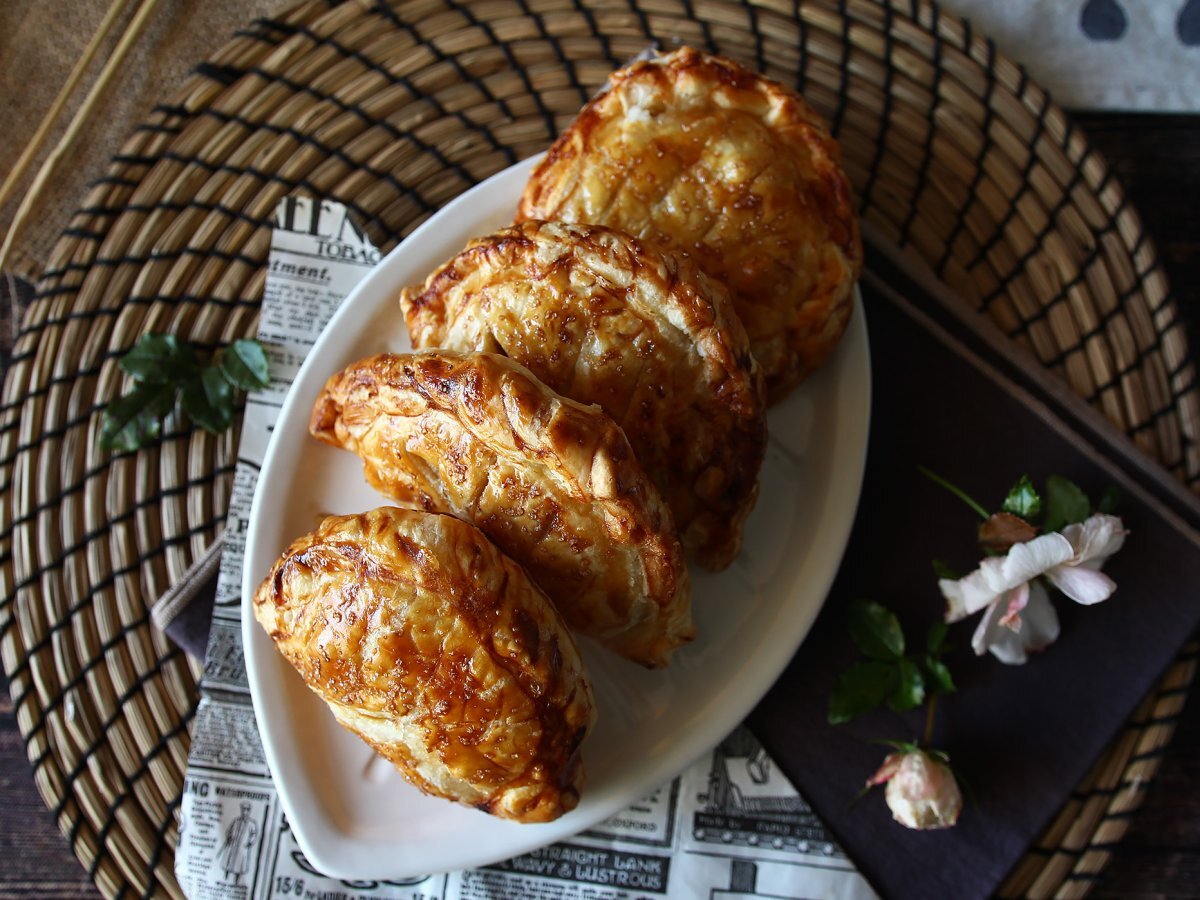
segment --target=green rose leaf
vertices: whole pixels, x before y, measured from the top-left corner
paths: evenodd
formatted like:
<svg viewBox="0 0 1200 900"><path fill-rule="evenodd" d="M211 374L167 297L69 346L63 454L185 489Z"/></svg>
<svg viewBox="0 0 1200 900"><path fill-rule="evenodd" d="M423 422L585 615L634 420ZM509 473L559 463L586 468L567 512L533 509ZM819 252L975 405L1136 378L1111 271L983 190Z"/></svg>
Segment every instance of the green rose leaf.
<svg viewBox="0 0 1200 900"><path fill-rule="evenodd" d="M935 574L939 579L958 580L964 575L952 568L942 559L936 558L932 560L932 564Z"/></svg>
<svg viewBox="0 0 1200 900"><path fill-rule="evenodd" d="M264 348L256 340L242 339L235 342L223 351L219 360L220 370L231 384L244 390L267 387L269 383L269 364Z"/></svg>
<svg viewBox="0 0 1200 900"><path fill-rule="evenodd" d="M1011 488L1002 505L1002 510L1030 521L1038 516L1041 511L1042 501L1028 475L1022 475L1018 482Z"/></svg>
<svg viewBox="0 0 1200 900"><path fill-rule="evenodd" d="M216 367L210 366L204 369L199 378L191 380L184 385L182 393L183 409L195 424L214 434L222 432L231 424L234 410L233 389L231 385Z"/></svg>
<svg viewBox="0 0 1200 900"><path fill-rule="evenodd" d="M1120 491L1113 485L1109 485L1103 492L1097 504L1096 511L1101 513L1110 514L1114 514L1120 506L1122 498Z"/></svg>
<svg viewBox="0 0 1200 900"><path fill-rule="evenodd" d="M943 662L928 654L922 661L922 669L928 692L945 693L952 693L957 690L948 667Z"/></svg>
<svg viewBox="0 0 1200 900"><path fill-rule="evenodd" d="M148 382L139 385L132 391L111 402L105 410L101 423L100 442L103 450L134 451L147 442L159 438L162 428L162 420L171 412L175 403L176 389L173 385Z"/></svg>
<svg viewBox="0 0 1200 900"><path fill-rule="evenodd" d="M830 696L827 716L830 724L840 724L878 707L893 691L897 676L897 667L891 663L873 660L857 663L842 673Z"/></svg>
<svg viewBox="0 0 1200 900"><path fill-rule="evenodd" d="M931 625L927 633L926 647L929 654L936 655L942 651L945 645L945 640L949 631L949 626L945 621L939 620Z"/></svg>
<svg viewBox="0 0 1200 900"><path fill-rule="evenodd" d="M101 447L111 450L132 451L159 437L162 431L162 419L172 411L180 394L184 411L196 425L214 433L222 432L232 423L234 411L234 388L248 389L266 387L269 383L269 366L264 348L256 340L238 340L221 352L214 363L202 368L192 347L179 341L173 334L151 334L143 336L119 362L120 368L134 378L136 388L108 405L101 422Z"/></svg>
<svg viewBox="0 0 1200 900"><path fill-rule="evenodd" d="M879 603L859 601L851 606L849 614L849 627L852 639L864 655L877 660L894 660L903 656L905 645L902 629L895 615Z"/></svg>
<svg viewBox="0 0 1200 900"><path fill-rule="evenodd" d="M181 343L174 335L150 333L142 336L134 347L122 357L119 364L121 369L139 381L156 384L169 384L193 377L198 371L198 365L192 347Z"/></svg>
<svg viewBox="0 0 1200 900"><path fill-rule="evenodd" d="M916 663L908 659L902 659L896 664L897 679L887 697L888 706L899 713L917 708L924 702L926 693L924 681L920 669Z"/></svg>
<svg viewBox="0 0 1200 900"><path fill-rule="evenodd" d="M1083 521L1091 514L1091 505L1087 497L1080 488L1068 479L1057 475L1050 475L1046 482L1046 516L1042 530L1047 533L1060 531L1066 525Z"/></svg>

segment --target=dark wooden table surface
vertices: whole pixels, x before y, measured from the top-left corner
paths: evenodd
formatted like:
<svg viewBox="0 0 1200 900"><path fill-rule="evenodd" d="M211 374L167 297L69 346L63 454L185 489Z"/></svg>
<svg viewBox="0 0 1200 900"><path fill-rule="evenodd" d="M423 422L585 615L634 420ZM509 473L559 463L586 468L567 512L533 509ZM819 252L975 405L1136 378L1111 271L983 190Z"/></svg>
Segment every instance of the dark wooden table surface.
<svg viewBox="0 0 1200 900"><path fill-rule="evenodd" d="M1097 148L1107 155L1157 245L1182 313L1189 323L1193 353L1200 343L1200 117L1090 114L1077 117ZM1194 690L1145 803L1134 815L1125 839L1115 848L1113 861L1093 888L1093 897L1200 897L1200 700ZM0 677L0 898L97 896L35 790L4 679Z"/></svg>

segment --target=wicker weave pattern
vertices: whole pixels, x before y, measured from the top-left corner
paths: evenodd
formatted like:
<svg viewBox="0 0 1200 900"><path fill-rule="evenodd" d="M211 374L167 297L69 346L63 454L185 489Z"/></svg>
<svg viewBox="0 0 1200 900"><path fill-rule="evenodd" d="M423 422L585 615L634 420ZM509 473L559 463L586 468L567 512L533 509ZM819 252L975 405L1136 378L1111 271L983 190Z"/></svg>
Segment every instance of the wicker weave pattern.
<svg viewBox="0 0 1200 900"><path fill-rule="evenodd" d="M179 894L171 867L197 672L149 623L148 606L202 551L222 526L237 440L174 427L154 449L111 457L98 449L99 410L124 387L116 359L145 331L169 331L211 348L252 333L264 281L270 216L279 197L298 191L339 199L359 215L378 245L390 246L466 187L545 147L614 68L649 42L693 44L734 57L800 89L834 126L865 217L1018 339L1184 482L1200 481L1197 395L1186 340L1153 249L1107 168L1061 111L989 42L927 2L914 3L652 0L615 7L600 0L404 0L388 5L311 2L241 32L168 103L155 109L90 193L50 258L16 346L0 409L1 561L0 647L38 784L77 853L105 893ZM1155 763L1196 661L1192 651L1111 752L1009 886L1015 891L1075 893L1096 870Z"/></svg>

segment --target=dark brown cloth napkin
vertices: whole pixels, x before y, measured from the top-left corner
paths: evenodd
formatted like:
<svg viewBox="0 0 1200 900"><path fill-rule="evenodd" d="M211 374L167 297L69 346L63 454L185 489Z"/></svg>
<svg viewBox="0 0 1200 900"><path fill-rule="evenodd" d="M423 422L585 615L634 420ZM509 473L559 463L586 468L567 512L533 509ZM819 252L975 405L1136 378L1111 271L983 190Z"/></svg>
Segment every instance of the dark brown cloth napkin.
<svg viewBox="0 0 1200 900"><path fill-rule="evenodd" d="M1040 834L1200 622L1200 569L1194 501L1075 400L972 314L947 315L947 309L879 260L864 287L872 366L873 407L866 476L856 523L835 586L815 626L785 673L748 720L770 754L835 834L857 865L883 896L964 898L991 895ZM1052 591L1063 629L1057 644L1016 668L972 655L970 641L977 617L951 627L951 665L960 690L939 702L934 745L948 752L973 792L955 829L915 832L892 822L880 789L856 803L851 802L889 750L874 739L915 740L924 733L923 711L902 715L883 710L835 727L826 723L827 698L838 673L857 658L846 628L847 605L862 597L896 609L909 635L922 636L944 609L931 562L940 558L965 574L981 557L973 534L980 520L965 504L918 473L918 465L934 471L994 508L1020 475L1027 474L1040 486L1050 473L1067 476L1094 497L1113 484L1122 494L1119 512L1131 534L1104 569L1118 584L1115 595L1098 606L1083 608ZM897 292L878 286L881 269Z"/></svg>

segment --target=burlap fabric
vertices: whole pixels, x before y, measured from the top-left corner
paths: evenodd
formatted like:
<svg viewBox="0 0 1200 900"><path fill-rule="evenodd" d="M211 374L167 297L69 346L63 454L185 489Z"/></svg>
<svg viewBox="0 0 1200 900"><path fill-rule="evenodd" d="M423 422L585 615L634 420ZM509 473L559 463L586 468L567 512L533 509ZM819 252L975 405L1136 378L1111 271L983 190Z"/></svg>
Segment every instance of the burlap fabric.
<svg viewBox="0 0 1200 900"><path fill-rule="evenodd" d="M160 0L123 67L90 113L86 127L57 168L56 175L43 194L36 214L23 226L0 282L0 342L5 358L22 313L22 295L12 278L34 279L91 181L101 176L122 142L155 104L173 93L194 67L227 41L230 33L257 17L267 16L290 4L283 0ZM3 0L0 4L0 177L9 174L114 0ZM0 208L0 235L5 233L40 164L56 145L140 4L132 1L100 50L13 197Z"/></svg>

